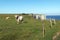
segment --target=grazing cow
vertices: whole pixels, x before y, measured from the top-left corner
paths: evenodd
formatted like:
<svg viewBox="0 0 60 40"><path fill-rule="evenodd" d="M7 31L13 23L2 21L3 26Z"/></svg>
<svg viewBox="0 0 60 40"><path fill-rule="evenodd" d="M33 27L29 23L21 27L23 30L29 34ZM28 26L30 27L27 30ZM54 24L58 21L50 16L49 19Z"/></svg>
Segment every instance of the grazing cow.
<svg viewBox="0 0 60 40"><path fill-rule="evenodd" d="M36 19L40 19L40 16L38 15L34 15L32 16Z"/></svg>
<svg viewBox="0 0 60 40"><path fill-rule="evenodd" d="M17 23L18 24L20 23L18 22L23 22L23 16L15 15L15 16Z"/></svg>
<svg viewBox="0 0 60 40"><path fill-rule="evenodd" d="M6 21L7 20L11 17L6 17Z"/></svg>

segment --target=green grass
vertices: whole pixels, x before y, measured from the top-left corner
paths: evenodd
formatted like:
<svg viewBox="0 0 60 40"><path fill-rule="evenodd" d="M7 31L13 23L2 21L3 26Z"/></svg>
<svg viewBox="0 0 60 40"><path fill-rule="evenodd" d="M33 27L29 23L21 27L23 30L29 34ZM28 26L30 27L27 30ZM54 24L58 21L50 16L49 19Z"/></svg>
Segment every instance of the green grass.
<svg viewBox="0 0 60 40"><path fill-rule="evenodd" d="M24 23L17 24L15 19L14 16L15 15L0 15L0 40L52 40L53 35L57 34L55 33L59 31L60 31L60 21L58 20L57 19L57 24L55 26L54 24L52 28L50 28L50 24L49 21L44 21L44 22L45 26L44 24L45 30L45 37L43 38L42 30L43 32L42 28L42 24L40 20L37 20L29 16L25 15L24 16ZM11 18L7 20L5 18L6 16L10 16ZM60 38L56 38L59 39L60 40ZM60 36L59 35L59 37L60 37Z"/></svg>

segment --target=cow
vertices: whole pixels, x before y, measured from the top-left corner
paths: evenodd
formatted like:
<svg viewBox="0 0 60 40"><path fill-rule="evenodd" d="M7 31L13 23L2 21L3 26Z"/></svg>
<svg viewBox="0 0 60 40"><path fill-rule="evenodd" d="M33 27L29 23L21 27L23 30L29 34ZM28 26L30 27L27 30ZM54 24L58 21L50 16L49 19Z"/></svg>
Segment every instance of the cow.
<svg viewBox="0 0 60 40"><path fill-rule="evenodd" d="M18 25L20 22L23 23L23 16L21 15L22 16L16 15L15 14L15 18L17 22Z"/></svg>
<svg viewBox="0 0 60 40"><path fill-rule="evenodd" d="M6 21L7 20L11 17L6 17Z"/></svg>

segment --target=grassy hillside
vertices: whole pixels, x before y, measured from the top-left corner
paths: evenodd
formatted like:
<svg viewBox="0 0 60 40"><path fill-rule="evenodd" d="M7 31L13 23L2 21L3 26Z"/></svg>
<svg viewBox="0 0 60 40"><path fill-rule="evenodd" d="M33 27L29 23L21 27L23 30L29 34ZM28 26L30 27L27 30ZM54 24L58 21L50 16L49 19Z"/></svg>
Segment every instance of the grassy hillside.
<svg viewBox="0 0 60 40"><path fill-rule="evenodd" d="M33 18L30 16L24 15L24 23L17 24L15 19L14 16L15 15L0 15L0 40L52 40L52 37L58 32L60 32L60 21L58 20L56 20L57 24L55 26L54 24L52 28L50 28L50 24L49 21L44 21L45 33L45 37L43 39L43 33L42 26L43 22L42 24L40 20L37 20ZM6 16L10 16L10 19L6 20L5 18ZM60 37L59 39L60 35L59 37L58 35L57 39L60 40Z"/></svg>

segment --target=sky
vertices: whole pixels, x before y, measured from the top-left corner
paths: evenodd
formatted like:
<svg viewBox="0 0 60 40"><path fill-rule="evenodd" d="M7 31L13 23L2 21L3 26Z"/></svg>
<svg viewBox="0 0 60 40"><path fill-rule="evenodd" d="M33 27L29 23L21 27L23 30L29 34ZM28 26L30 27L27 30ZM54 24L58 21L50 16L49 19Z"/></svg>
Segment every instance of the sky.
<svg viewBox="0 0 60 40"><path fill-rule="evenodd" d="M4 14L8 13L6 14L11 13L9 14L18 13L29 13L40 14L53 15L60 15L60 0L0 0L0 14L6 13Z"/></svg>

